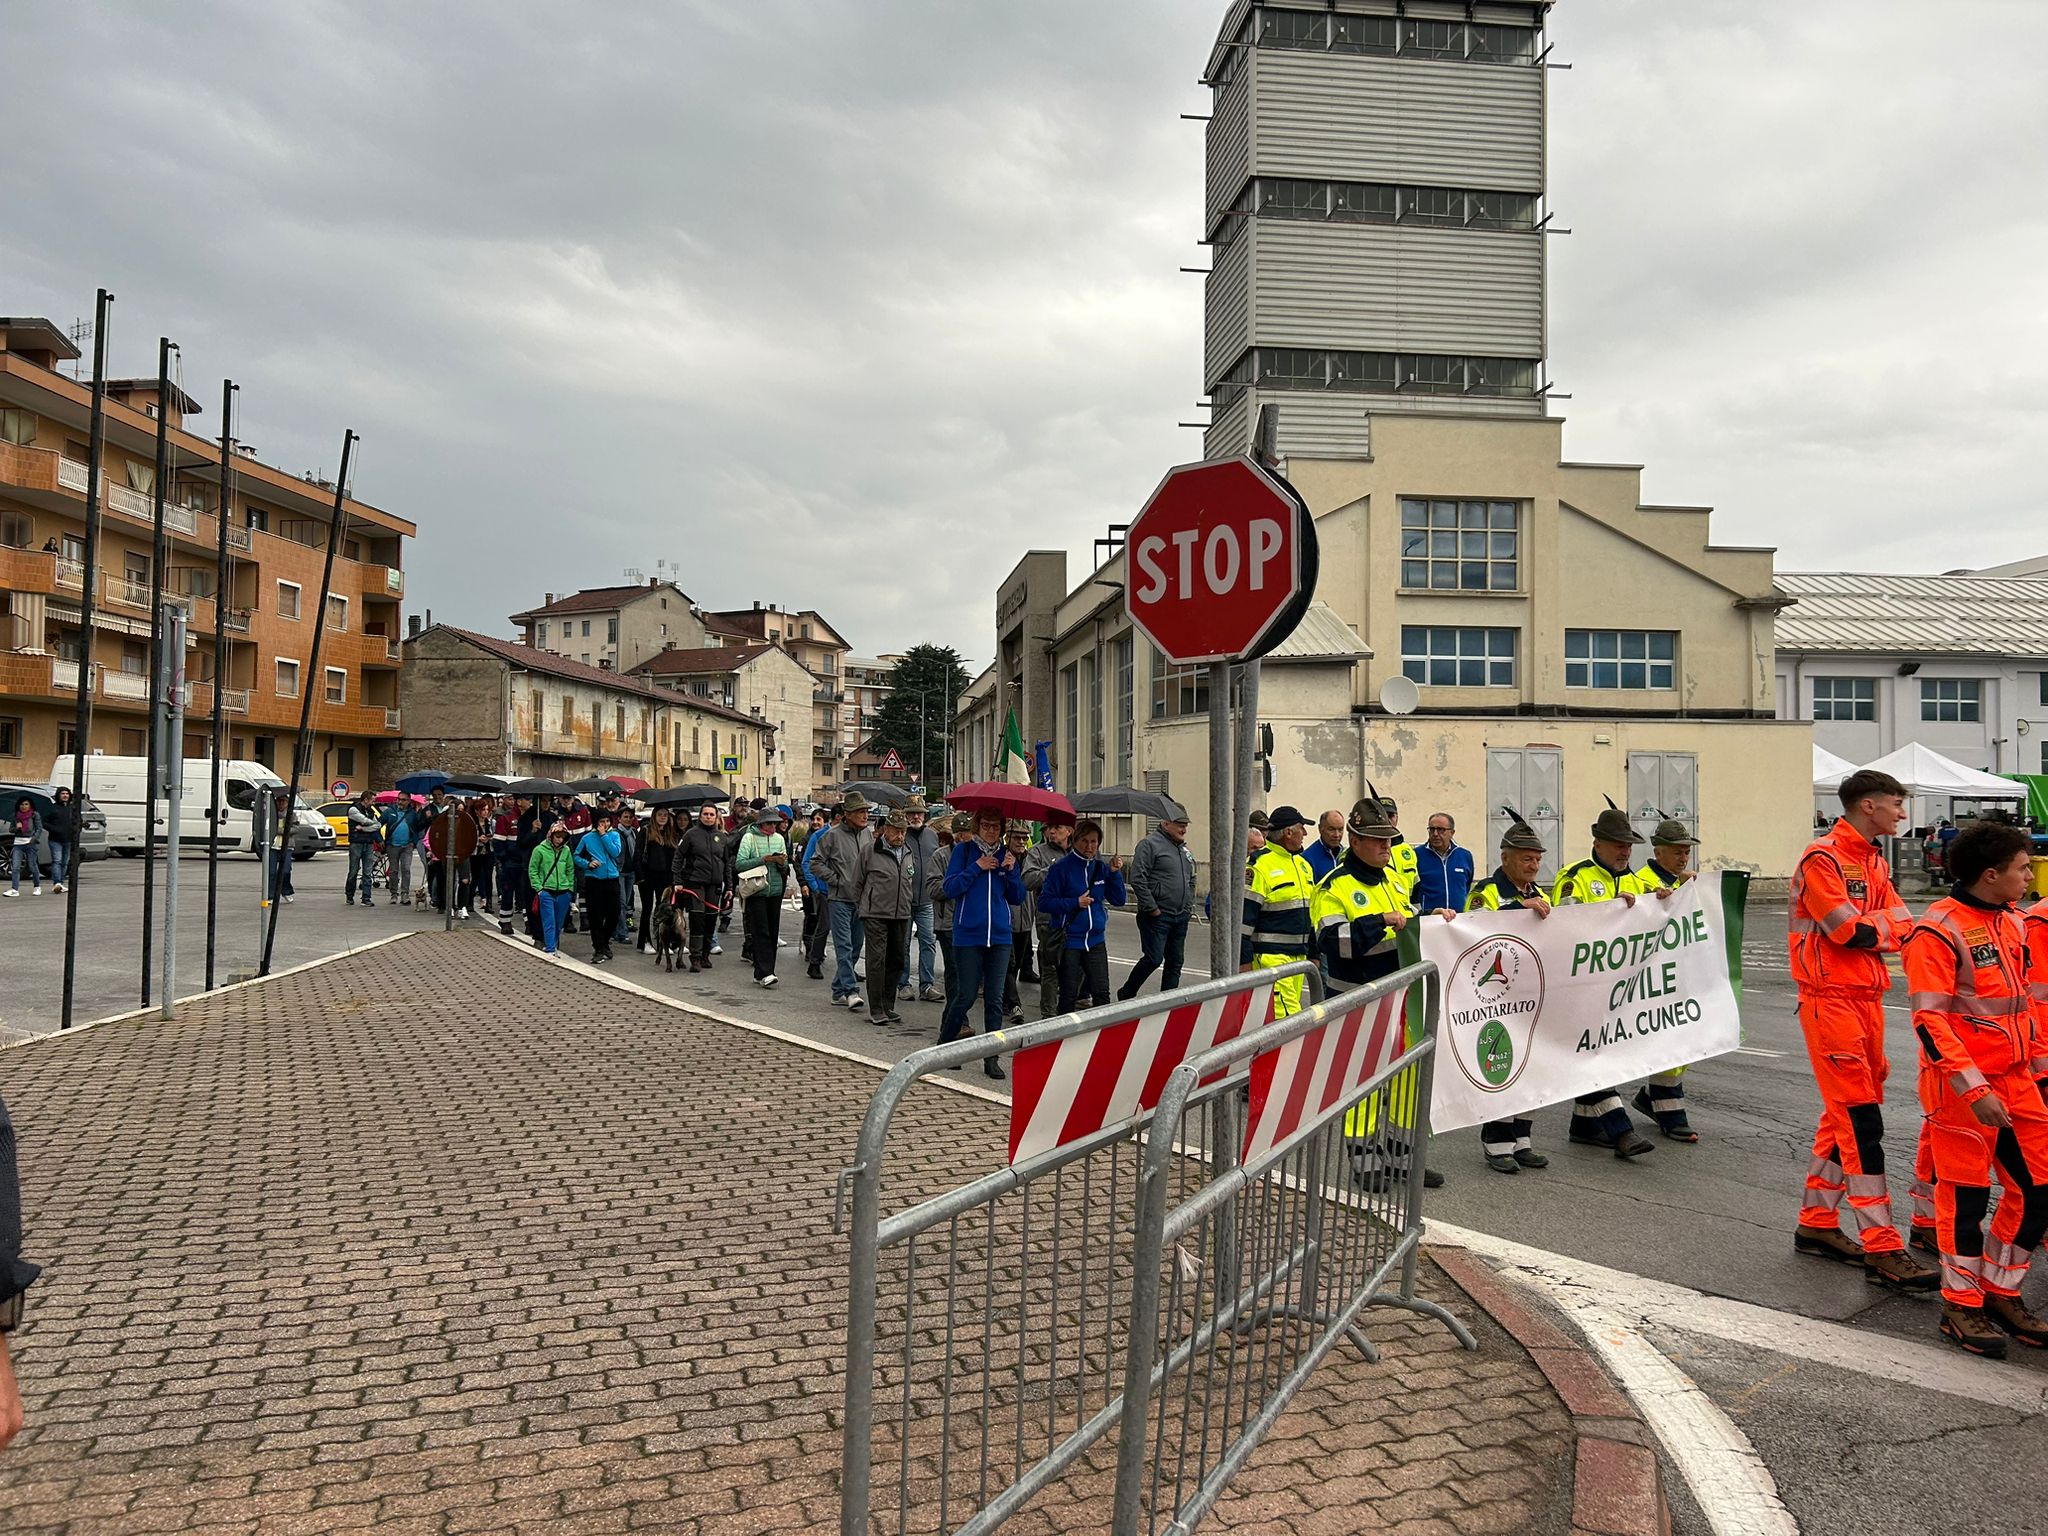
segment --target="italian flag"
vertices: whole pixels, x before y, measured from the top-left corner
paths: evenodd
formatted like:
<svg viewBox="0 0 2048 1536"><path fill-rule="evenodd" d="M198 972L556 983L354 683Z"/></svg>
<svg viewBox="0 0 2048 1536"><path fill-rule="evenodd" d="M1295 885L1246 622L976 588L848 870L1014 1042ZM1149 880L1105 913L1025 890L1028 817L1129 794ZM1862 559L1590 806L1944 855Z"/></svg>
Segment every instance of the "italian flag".
<svg viewBox="0 0 2048 1536"><path fill-rule="evenodd" d="M1020 785L1030 785L1033 777L1029 761L1025 754L1020 727L1013 709L1007 716L1004 739L995 764L993 776L999 780Z"/></svg>

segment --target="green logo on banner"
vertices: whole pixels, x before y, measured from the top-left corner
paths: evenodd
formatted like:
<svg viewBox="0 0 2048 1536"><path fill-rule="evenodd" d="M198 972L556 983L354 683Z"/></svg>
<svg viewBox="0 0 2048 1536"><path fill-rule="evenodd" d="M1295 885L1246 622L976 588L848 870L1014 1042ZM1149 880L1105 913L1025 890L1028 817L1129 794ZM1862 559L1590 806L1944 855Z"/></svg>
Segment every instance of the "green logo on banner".
<svg viewBox="0 0 2048 1536"><path fill-rule="evenodd" d="M1498 1086L1504 1084L1512 1072L1514 1060L1514 1047L1508 1031L1499 1022L1489 1022L1481 1028L1476 1040L1476 1061L1481 1074L1488 1084Z"/></svg>

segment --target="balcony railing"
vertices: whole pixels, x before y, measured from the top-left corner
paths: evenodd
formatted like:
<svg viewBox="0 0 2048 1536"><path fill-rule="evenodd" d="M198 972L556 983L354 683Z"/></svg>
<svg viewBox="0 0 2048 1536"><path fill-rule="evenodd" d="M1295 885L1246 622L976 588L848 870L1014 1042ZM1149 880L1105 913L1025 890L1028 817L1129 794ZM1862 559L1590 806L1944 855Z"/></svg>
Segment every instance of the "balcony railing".
<svg viewBox="0 0 2048 1536"><path fill-rule="evenodd" d="M100 692L103 697L111 699L146 701L149 694L149 679L143 674L112 670L102 667L99 671Z"/></svg>
<svg viewBox="0 0 2048 1536"><path fill-rule="evenodd" d="M79 662L56 657L51 663L53 688L75 693L79 685Z"/></svg>
<svg viewBox="0 0 2048 1536"><path fill-rule="evenodd" d="M249 691L245 689L223 689L221 693L221 705L224 713L246 714L249 706Z"/></svg>
<svg viewBox="0 0 2048 1536"><path fill-rule="evenodd" d="M243 608L228 609L223 617L222 626L226 632L242 634L249 633L252 621L251 609Z"/></svg>
<svg viewBox="0 0 2048 1536"><path fill-rule="evenodd" d="M396 707L388 707L383 710L385 730L401 730L401 710Z"/></svg>
<svg viewBox="0 0 2048 1536"><path fill-rule="evenodd" d="M61 458L58 463L57 480L59 485L83 494L88 488L90 481L88 465L68 458Z"/></svg>
<svg viewBox="0 0 2048 1536"><path fill-rule="evenodd" d="M68 589L82 592L84 569L82 561L59 557L56 563L55 584L59 589Z"/></svg>
<svg viewBox="0 0 2048 1536"><path fill-rule="evenodd" d="M373 573L366 576L365 589L366 595L379 595L395 598L402 598L405 590L404 573L401 569L386 566L382 568L381 595L370 590L377 585L377 578Z"/></svg>
<svg viewBox="0 0 2048 1536"><path fill-rule="evenodd" d="M108 571L103 577L102 590L104 600L110 604L138 609L147 612L150 606L150 587L147 581L137 581Z"/></svg>
<svg viewBox="0 0 2048 1536"><path fill-rule="evenodd" d="M230 550L246 553L252 549L251 531L246 528L231 527L227 530L227 542Z"/></svg>

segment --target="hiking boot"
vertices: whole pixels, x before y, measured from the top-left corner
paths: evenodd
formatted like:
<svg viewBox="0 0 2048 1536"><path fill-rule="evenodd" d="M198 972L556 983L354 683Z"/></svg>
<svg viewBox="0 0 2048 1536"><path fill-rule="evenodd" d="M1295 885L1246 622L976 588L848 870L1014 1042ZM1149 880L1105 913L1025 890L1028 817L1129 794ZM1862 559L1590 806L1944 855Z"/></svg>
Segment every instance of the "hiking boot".
<svg viewBox="0 0 2048 1536"><path fill-rule="evenodd" d="M1528 1148L1520 1148L1513 1153L1514 1160L1522 1167L1532 1169L1541 1169L1550 1165L1547 1156Z"/></svg>
<svg viewBox="0 0 2048 1536"><path fill-rule="evenodd" d="M1655 1144L1631 1130L1614 1143L1615 1156L1626 1161L1638 1158L1655 1150Z"/></svg>
<svg viewBox="0 0 2048 1536"><path fill-rule="evenodd" d="M1936 1228L1932 1225L1915 1223L1911 1226L1908 1240L1909 1246L1939 1256L1939 1248Z"/></svg>
<svg viewBox="0 0 2048 1536"><path fill-rule="evenodd" d="M2035 1348L2048 1347L2048 1322L2031 1313L2020 1298L1987 1293L1983 1313L1990 1321L2023 1344Z"/></svg>
<svg viewBox="0 0 2048 1536"><path fill-rule="evenodd" d="M1939 1332L1966 1352L1992 1359L2004 1359L2008 1350L2005 1337L1984 1314L1983 1309L1966 1307L1944 1302Z"/></svg>
<svg viewBox="0 0 2048 1536"><path fill-rule="evenodd" d="M1511 1154L1488 1154L1485 1159L1486 1165L1490 1170L1505 1174L1518 1174L1521 1166Z"/></svg>
<svg viewBox="0 0 2048 1536"><path fill-rule="evenodd" d="M1865 1254L1866 1278L1870 1283L1905 1292L1924 1292L1936 1290L1940 1281L1938 1268L1926 1265L1902 1250Z"/></svg>
<svg viewBox="0 0 2048 1536"><path fill-rule="evenodd" d="M1865 1255L1860 1243L1835 1227L1813 1227L1801 1225L1795 1231L1795 1251L1801 1254L1835 1260L1839 1262L1861 1266L1865 1261Z"/></svg>

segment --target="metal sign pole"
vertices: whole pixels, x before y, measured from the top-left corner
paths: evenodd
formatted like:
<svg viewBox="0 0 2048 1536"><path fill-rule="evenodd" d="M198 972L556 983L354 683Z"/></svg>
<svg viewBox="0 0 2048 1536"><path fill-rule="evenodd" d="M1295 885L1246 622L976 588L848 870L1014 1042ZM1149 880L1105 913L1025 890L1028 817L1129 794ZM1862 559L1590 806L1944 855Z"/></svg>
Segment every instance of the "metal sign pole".
<svg viewBox="0 0 2048 1536"><path fill-rule="evenodd" d="M168 556L165 518L168 474L169 358L175 347L168 337L161 337L159 359L159 392L153 490L153 534L149 609L155 621L150 638L149 657L150 683L144 828L144 878L142 911L140 1004L146 1008L151 1002L151 949L154 926L155 868L155 820L160 784L159 756L165 699L164 569Z"/></svg>
<svg viewBox="0 0 2048 1536"><path fill-rule="evenodd" d="M75 827L82 827L85 801L85 765L90 754L93 693L96 684L93 657L105 427L106 344L109 308L115 296L101 288L97 295L94 341L94 368L91 398L80 615L81 649L77 665L76 704L73 732L72 812ZM83 860L75 856L82 848L82 834L74 832L74 857L67 885L60 1028L71 1028L75 997L78 910Z"/></svg>
<svg viewBox="0 0 2048 1536"><path fill-rule="evenodd" d="M1248 838L1248 820L1256 792L1253 786L1254 757L1257 748L1260 675L1261 662L1254 660L1238 666L1238 701L1234 716L1236 731L1233 771L1233 831L1239 837ZM1239 857L1232 866L1233 911L1241 912L1244 894L1246 861Z"/></svg>
<svg viewBox="0 0 2048 1536"><path fill-rule="evenodd" d="M169 652L167 657L164 786L168 806L161 999L161 1017L166 1020L175 1019L176 952L183 795L183 733L186 680L186 618L174 605L166 605L158 621Z"/></svg>
<svg viewBox="0 0 2048 1536"><path fill-rule="evenodd" d="M1237 933L1241 909L1232 907L1233 892L1241 878L1243 846L1234 824L1232 801L1232 726L1230 706L1230 663L1218 662L1208 667L1209 717L1210 915L1211 975L1220 978L1237 972ZM1240 869L1235 879L1231 872L1234 863Z"/></svg>
<svg viewBox="0 0 2048 1536"><path fill-rule="evenodd" d="M222 765L227 753L224 726L224 693L230 678L226 637L229 596L229 528L234 484L232 434L232 415L236 385L224 379L220 444L220 478L218 508L212 691L210 723L210 790L208 825L207 912L205 962L205 989L211 991L215 984L218 882L222 809Z"/></svg>

